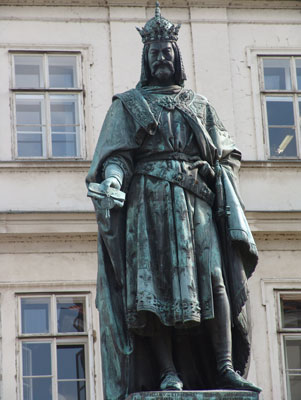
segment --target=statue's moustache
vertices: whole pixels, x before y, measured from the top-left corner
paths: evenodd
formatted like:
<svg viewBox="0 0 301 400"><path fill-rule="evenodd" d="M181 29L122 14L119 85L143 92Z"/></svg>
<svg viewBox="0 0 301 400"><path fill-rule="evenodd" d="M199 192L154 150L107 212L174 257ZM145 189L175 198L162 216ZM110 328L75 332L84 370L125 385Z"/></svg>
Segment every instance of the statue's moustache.
<svg viewBox="0 0 301 400"><path fill-rule="evenodd" d="M173 73L175 71L174 66L174 64L172 62L168 61L158 61L153 64L154 71L156 71L159 67L163 66L167 66Z"/></svg>

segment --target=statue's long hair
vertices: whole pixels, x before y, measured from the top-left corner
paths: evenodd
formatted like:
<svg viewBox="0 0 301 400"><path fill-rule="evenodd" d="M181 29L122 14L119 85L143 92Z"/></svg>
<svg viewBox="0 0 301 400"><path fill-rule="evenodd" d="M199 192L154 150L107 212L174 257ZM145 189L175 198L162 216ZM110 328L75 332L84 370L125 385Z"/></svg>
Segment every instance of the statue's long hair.
<svg viewBox="0 0 301 400"><path fill-rule="evenodd" d="M175 84L184 87L184 81L186 80L186 76L181 55L180 50L176 42L172 42L172 46L174 51L175 57ZM142 56L141 71L140 81L138 85L142 87L148 85L151 77L151 74L148 63L148 53L150 44L145 44L143 50Z"/></svg>

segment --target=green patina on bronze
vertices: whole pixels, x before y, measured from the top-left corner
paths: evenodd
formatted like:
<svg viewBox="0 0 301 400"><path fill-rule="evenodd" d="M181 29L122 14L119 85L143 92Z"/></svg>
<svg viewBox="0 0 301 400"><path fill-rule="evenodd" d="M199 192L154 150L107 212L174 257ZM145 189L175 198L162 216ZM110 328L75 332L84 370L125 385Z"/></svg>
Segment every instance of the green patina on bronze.
<svg viewBox="0 0 301 400"><path fill-rule="evenodd" d="M246 309L247 293L246 283L257 263L257 250L243 211L236 184L236 178L240 163L241 156L212 106L206 98L183 88L184 72L178 47L172 42L175 59L175 73L172 85L157 85L149 78L148 55L149 44L145 44L141 78L137 88L115 96L104 122L86 183L103 182L105 168L112 163L120 166L124 175L121 191L126 192L125 206L112 208L108 218L99 199L93 199L99 228L98 249L97 307L99 311L104 390L105 400L123 399L130 393L148 390L159 390L160 372L149 341L157 335L161 325L169 328L173 349L174 364L184 384L184 389L195 390L214 389L218 384L218 368L208 326L216 319L214 281L219 274L225 284L232 320L227 322L232 335L232 357L234 369L246 373L249 356L249 329Z"/></svg>

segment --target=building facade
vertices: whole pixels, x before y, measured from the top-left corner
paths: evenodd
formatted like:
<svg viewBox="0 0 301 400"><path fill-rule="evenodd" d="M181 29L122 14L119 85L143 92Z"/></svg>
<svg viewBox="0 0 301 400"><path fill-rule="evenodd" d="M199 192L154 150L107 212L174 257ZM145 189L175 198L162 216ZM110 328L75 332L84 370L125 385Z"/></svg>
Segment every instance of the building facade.
<svg viewBox="0 0 301 400"><path fill-rule="evenodd" d="M3 400L100 400L102 396L100 346L98 314L94 306L97 268L97 228L91 201L86 196L85 180L102 123L114 93L122 92L135 86L140 76L141 40L134 26L143 26L146 20L153 16L154 2L139 0L0 0L0 183L0 395ZM301 396L301 260L301 114L301 5L299 1L219 0L164 0L161 5L163 15L174 22L182 22L179 40L188 79L185 86L205 95L212 103L243 155L240 177L240 189L246 208L246 214L260 252L260 263L249 283L252 321L252 353L249 378L263 388L262 400L299 400Z"/></svg>

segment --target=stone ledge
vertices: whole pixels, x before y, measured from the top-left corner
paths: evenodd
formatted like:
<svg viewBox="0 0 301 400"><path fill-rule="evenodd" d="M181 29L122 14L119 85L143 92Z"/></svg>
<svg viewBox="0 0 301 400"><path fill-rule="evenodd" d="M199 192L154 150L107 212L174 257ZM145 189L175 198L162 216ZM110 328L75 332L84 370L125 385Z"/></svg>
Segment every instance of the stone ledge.
<svg viewBox="0 0 301 400"><path fill-rule="evenodd" d="M144 392L134 393L128 396L126 400L259 400L259 394L254 392L248 391L226 390L209 390L207 391L170 391Z"/></svg>
<svg viewBox="0 0 301 400"><path fill-rule="evenodd" d="M260 0L160 0L161 7L202 7L217 8L222 7L238 9L245 8L250 8L267 9L271 8L278 9L300 9L300 0L268 0L264 1ZM154 0L0 0L0 5L11 6L74 6L72 7L81 6L91 7L108 6L116 6L123 7L130 6L149 7L153 8Z"/></svg>

